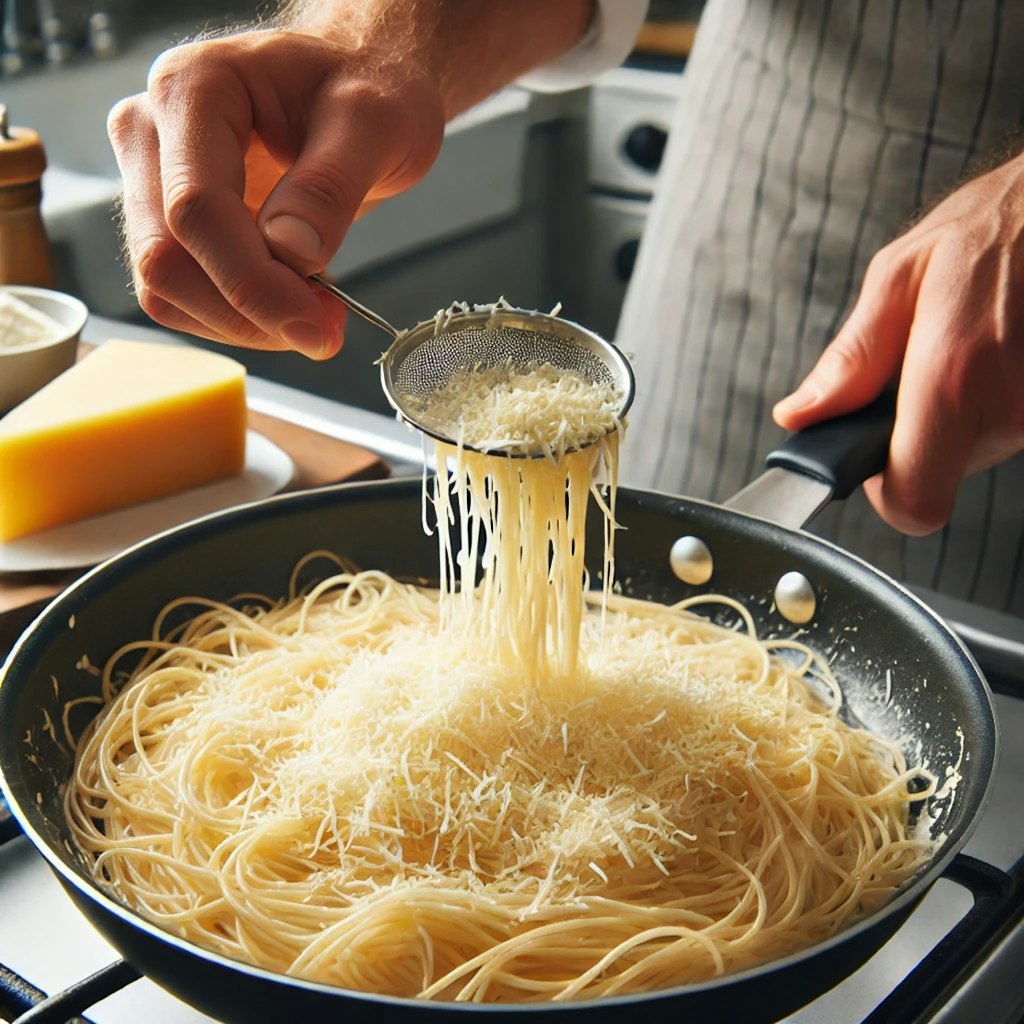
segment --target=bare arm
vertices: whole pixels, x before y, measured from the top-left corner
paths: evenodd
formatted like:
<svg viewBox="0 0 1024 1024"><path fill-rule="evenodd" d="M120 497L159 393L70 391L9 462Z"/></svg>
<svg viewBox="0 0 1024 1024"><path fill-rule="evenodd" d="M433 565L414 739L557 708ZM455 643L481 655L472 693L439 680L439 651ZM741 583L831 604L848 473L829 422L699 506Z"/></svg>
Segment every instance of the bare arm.
<svg viewBox="0 0 1024 1024"><path fill-rule="evenodd" d="M566 51L583 35L592 13L593 0L312 0L289 5L272 27L182 46L166 52L152 68L147 92L123 101L111 112L108 127L124 182L123 208L126 250L141 306L159 323L208 338L260 348L294 348L317 359L334 355L341 345L344 317L341 305L309 285L304 277L325 267L363 205L408 189L426 173L437 154L446 120L529 69Z"/></svg>
<svg viewBox="0 0 1024 1024"><path fill-rule="evenodd" d="M437 83L447 120L500 89L534 67L548 63L572 47L582 37L594 13L594 0L384 0L355 2L311 0L293 0L284 7L278 21L281 27L328 38L357 50L377 53L382 61L404 66L412 73L427 71Z"/></svg>

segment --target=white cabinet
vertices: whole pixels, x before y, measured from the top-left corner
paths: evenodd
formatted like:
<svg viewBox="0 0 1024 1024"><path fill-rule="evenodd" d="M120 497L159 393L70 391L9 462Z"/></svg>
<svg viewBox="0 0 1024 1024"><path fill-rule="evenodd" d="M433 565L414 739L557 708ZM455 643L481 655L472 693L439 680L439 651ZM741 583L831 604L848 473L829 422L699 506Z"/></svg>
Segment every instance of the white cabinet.
<svg viewBox="0 0 1024 1024"><path fill-rule="evenodd" d="M587 239L584 301L587 322L605 337L613 337L632 266L647 217L648 208L681 89L682 74L622 68L603 75L591 88L586 120L588 193L586 221Z"/></svg>
<svg viewBox="0 0 1024 1024"><path fill-rule="evenodd" d="M594 189L650 197L654 187L662 150L671 125L682 82L682 74L626 68L620 68L604 75L592 86L587 115L589 182Z"/></svg>

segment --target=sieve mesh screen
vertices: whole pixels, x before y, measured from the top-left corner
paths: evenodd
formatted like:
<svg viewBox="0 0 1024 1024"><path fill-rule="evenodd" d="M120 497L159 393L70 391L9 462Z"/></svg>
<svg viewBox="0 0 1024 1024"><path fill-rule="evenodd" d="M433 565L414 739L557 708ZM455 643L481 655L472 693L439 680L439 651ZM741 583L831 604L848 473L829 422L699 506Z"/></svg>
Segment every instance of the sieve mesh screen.
<svg viewBox="0 0 1024 1024"><path fill-rule="evenodd" d="M591 383L614 387L618 382L608 363L597 353L570 338L552 333L509 327L492 328L467 328L445 331L427 338L407 351L392 367L392 387L398 400L426 398L449 382L458 371L469 368L490 368L499 366L522 367L545 363L579 374Z"/></svg>

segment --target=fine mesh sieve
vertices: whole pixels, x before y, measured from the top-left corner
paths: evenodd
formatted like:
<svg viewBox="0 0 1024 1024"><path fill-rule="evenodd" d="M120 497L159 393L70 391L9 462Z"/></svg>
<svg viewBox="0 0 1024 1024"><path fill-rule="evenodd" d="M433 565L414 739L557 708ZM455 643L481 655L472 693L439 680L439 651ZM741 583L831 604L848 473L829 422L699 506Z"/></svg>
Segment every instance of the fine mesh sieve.
<svg viewBox="0 0 1024 1024"><path fill-rule="evenodd" d="M425 399L449 382L461 369L524 368L546 363L598 386L610 386L621 399L617 418L623 419L633 400L635 385L631 364L615 346L578 324L548 314L511 308L501 308L456 312L422 322L407 331L399 331L377 314L359 303L318 274L311 279L343 301L350 309L390 334L393 340L381 360L381 383L387 399L402 418L429 436L454 444L458 433L458 422L424 417ZM489 452L508 456L508 450Z"/></svg>

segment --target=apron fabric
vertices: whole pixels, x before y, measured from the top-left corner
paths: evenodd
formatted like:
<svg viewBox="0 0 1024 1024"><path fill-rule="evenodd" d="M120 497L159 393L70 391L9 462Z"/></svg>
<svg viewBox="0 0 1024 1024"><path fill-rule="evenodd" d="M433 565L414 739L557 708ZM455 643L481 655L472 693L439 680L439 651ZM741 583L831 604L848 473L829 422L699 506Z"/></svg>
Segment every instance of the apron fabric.
<svg viewBox="0 0 1024 1024"><path fill-rule="evenodd" d="M633 358L638 380L623 482L721 502L758 474L767 452L785 436L770 420L771 407L803 378L850 311L871 256L966 178L1008 157L1024 116L1024 2L1009 0L709 0L703 14L645 233L618 327L617 341ZM927 538L908 538L889 527L873 512L862 492L828 509L811 528L901 580L1024 617L1024 455L964 482L949 526Z"/></svg>

